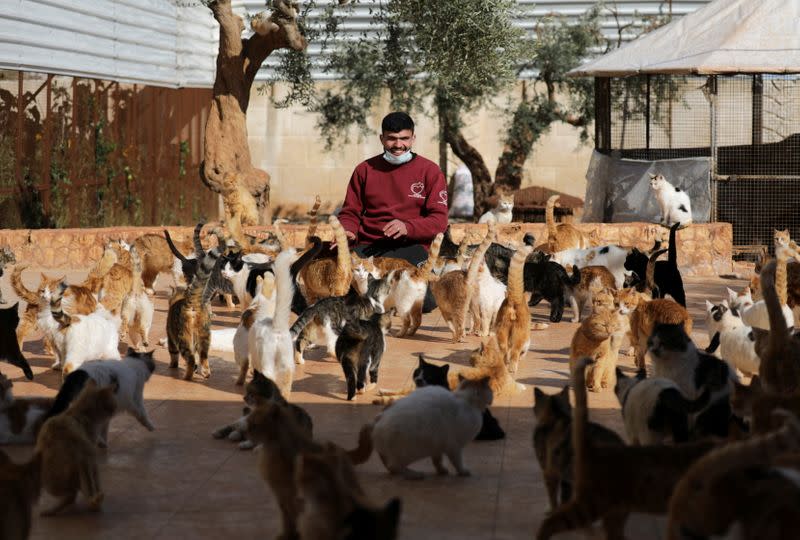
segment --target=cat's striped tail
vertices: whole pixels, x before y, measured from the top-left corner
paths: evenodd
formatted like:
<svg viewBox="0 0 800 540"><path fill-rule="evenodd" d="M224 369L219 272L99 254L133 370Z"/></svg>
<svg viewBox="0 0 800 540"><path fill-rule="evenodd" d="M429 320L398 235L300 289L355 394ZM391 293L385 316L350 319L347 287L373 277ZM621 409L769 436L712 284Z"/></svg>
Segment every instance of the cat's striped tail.
<svg viewBox="0 0 800 540"><path fill-rule="evenodd" d="M275 260L274 267L276 286L276 297L275 314L273 320L273 328L276 332L285 331L289 331L289 320L291 309L292 300L294 295L295 287L294 281L291 274L291 266L297 257L296 250L292 248L282 251Z"/></svg>
<svg viewBox="0 0 800 540"><path fill-rule="evenodd" d="M365 463L369 458L372 453L373 449L372 433L374 427L374 423L367 423L361 429L359 435L358 445L355 449L347 451L347 454L353 464L357 465Z"/></svg>
<svg viewBox="0 0 800 540"><path fill-rule="evenodd" d="M552 241L556 239L557 235L557 227L554 215L554 208L560 196L558 195L553 195L546 201L546 210L545 214L546 220L546 225L548 236L548 240Z"/></svg>
<svg viewBox="0 0 800 540"><path fill-rule="evenodd" d="M519 305L523 305L525 302L524 277L524 266L528 256L532 253L532 248L526 245L517 250L511 260L509 268L508 279L507 297L511 300Z"/></svg>

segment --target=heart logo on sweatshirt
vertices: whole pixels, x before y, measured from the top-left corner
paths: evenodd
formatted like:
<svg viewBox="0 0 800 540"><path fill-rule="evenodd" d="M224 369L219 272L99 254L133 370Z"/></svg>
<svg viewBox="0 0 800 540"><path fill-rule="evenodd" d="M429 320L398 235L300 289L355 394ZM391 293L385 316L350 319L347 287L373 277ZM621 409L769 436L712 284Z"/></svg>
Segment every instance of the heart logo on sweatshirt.
<svg viewBox="0 0 800 540"><path fill-rule="evenodd" d="M438 204L441 204L447 206L448 202L448 195L446 190L442 190L438 193L439 199Z"/></svg>
<svg viewBox="0 0 800 540"><path fill-rule="evenodd" d="M423 182L415 182L410 187L411 193L408 197L419 198L425 198L422 193L424 189L425 185Z"/></svg>

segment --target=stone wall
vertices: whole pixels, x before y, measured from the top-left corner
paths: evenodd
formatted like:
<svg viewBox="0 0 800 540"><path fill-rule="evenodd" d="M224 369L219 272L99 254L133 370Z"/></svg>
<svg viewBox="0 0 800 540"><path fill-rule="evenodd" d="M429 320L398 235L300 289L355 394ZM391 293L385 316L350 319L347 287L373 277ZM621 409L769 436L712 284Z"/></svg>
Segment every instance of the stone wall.
<svg viewBox="0 0 800 540"><path fill-rule="evenodd" d="M39 230L0 230L0 245L7 245L13 250L19 263L46 269L85 270L100 258L104 244L110 240L122 238L130 242L142 234L151 233L161 234L163 227L121 227L119 228ZM732 272L732 226L726 223L693 225L678 232L678 263L684 275L713 276ZM662 228L649 223L621 223L615 224L577 224L579 228L598 244L612 244L649 249ZM533 233L538 243L546 237L545 223L513 223L499 227L499 242L520 242L525 233ZM476 243L485 230L485 226L473 224L452 224L452 236L458 243L465 233L471 235ZM284 225L282 229L291 243L299 248L304 242L307 225ZM179 240L191 235L192 227L167 227L174 239ZM318 233L324 240L330 240L332 236L328 225L319 225ZM250 234L269 231L269 227L247 228Z"/></svg>

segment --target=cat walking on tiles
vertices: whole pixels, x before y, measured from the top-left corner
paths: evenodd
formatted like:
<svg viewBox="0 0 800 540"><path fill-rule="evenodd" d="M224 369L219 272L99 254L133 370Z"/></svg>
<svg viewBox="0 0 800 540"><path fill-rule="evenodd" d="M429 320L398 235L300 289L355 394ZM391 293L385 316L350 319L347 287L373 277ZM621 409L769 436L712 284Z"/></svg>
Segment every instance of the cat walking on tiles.
<svg viewBox="0 0 800 540"><path fill-rule="evenodd" d="M685 225L691 223L692 219L691 201L687 193L680 188L674 186L661 174L656 175L650 174L650 185L656 196L661 213L661 217L659 222L663 225L670 226L675 223L680 223Z"/></svg>

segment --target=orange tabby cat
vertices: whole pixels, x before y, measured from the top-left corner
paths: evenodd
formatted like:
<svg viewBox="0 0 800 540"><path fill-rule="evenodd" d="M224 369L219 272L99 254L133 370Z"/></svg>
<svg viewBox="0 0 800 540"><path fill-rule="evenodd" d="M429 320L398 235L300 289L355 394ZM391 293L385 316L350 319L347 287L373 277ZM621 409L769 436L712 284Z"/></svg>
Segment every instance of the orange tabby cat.
<svg viewBox="0 0 800 540"><path fill-rule="evenodd" d="M580 268L580 274L581 280L578 285L573 288L573 295L577 304L576 308L578 315L577 322L581 322L584 308L587 304L592 302L593 292L597 290L607 289L610 291L616 291L616 283L613 274L604 266L591 265ZM573 270L571 266L567 265L566 269L568 274L571 275Z"/></svg>
<svg viewBox="0 0 800 540"><path fill-rule="evenodd" d="M524 385L514 381L506 366L504 356L501 351L495 335L483 340L479 348L471 353L470 360L471 368L463 368L459 370L450 370L447 375L449 388L454 391L460 383L459 376L472 381L479 381L485 378L489 377L489 385L495 397L507 394L512 394L525 389Z"/></svg>
<svg viewBox="0 0 800 540"><path fill-rule="evenodd" d="M41 474L43 487L54 496L61 498L60 502L50 510L44 511L41 515L54 515L74 502L79 491L84 493L88 500L90 508L96 511L100 509L104 496L100 486L97 459L97 430L111 418L116 408L115 392L118 388L117 384L102 388L98 387L93 380L89 379L78 397L65 412L49 419L43 424L37 440L36 449L42 456Z"/></svg>
<svg viewBox="0 0 800 540"><path fill-rule="evenodd" d="M542 523L537 534L537 540L546 540L562 532L591 526L596 520L602 520L607 538L624 539L624 527L629 513L637 512L662 514L666 512L669 498L675 485L691 464L714 447L714 443L708 440L671 446L617 446L595 443L587 433L588 411L585 372L591 360L587 358L576 362L572 373L575 402L572 425L573 459L573 482L574 490L572 498L549 514Z"/></svg>
<svg viewBox="0 0 800 540"><path fill-rule="evenodd" d="M524 246L515 253L510 263L508 277L508 287L506 293L506 298L501 305L496 317L495 332L498 344L506 365L511 373L516 372L521 356L528 351L530 344L530 312L525 297L523 275L525 261L532 250L530 246Z"/></svg>
<svg viewBox="0 0 800 540"><path fill-rule="evenodd" d="M576 363L584 357L591 357L594 361L587 375L587 387L594 392L608 387L616 367L615 362L616 356L611 353L611 338L620 331L620 317L616 310L601 308L593 312L591 316L585 319L575 333L572 339L570 349L570 366L571 370L575 369Z"/></svg>
<svg viewBox="0 0 800 540"><path fill-rule="evenodd" d="M477 280L479 267L484 262L484 256L495 236L495 225L491 221L488 225L488 231L482 242L473 255L467 271L457 270L446 273L437 280L431 280L429 286L444 319L453 333L453 342L459 342L464 341L464 328L472 294Z"/></svg>
<svg viewBox="0 0 800 540"><path fill-rule="evenodd" d="M552 253L574 248L586 248L591 247L589 240L574 226L567 223L557 224L554 215L554 211L559 195L553 195L547 200L546 207L546 221L548 237L546 242L535 248L537 250Z"/></svg>
<svg viewBox="0 0 800 540"><path fill-rule="evenodd" d="M656 299L640 303L630 314L628 337L635 352L635 366L640 369L645 368L645 357L647 350L647 342L656 324L683 324L686 333L690 336L692 327L692 320L687 310L672 299Z"/></svg>
<svg viewBox="0 0 800 540"><path fill-rule="evenodd" d="M335 216L330 216L329 222L333 230L334 238L336 242L337 255L336 259L330 258L317 259L305 266L300 272L300 276L304 285L304 293L309 306L322 298L333 296L343 296L347 293L351 285L352 277L351 258L348 248L347 237L339 221Z"/></svg>
<svg viewBox="0 0 800 540"><path fill-rule="evenodd" d="M772 467L773 461L783 454L800 450L800 424L794 414L783 412L784 426L769 434L734 443L708 453L692 465L674 488L670 501L667 538L674 540L685 538L703 538L725 535L735 523L741 532L738 537L779 540L793 536L800 526L797 506L800 501L800 487L797 482L799 471L795 468Z"/></svg>
<svg viewBox="0 0 800 540"><path fill-rule="evenodd" d="M32 459L26 463L20 464L13 463L4 452L0 449L0 538L7 540L25 540L29 537L32 519L32 506L38 500L41 489L41 453L35 453Z"/></svg>
<svg viewBox="0 0 800 540"><path fill-rule="evenodd" d="M320 451L303 453L297 457L295 465L295 483L301 510L297 518L299 537L317 540L338 540L342 538L380 540L392 540L396 538L399 524L400 500L395 497L383 508L377 508L369 500L360 485L351 461L346 452L329 442Z"/></svg>
<svg viewBox="0 0 800 540"><path fill-rule="evenodd" d="M17 328L16 333L20 349L27 334L37 327L37 319L39 311L39 305L40 297L46 288L53 292L60 282L64 280L65 276L54 278L49 277L42 273L38 288L35 292L26 288L21 277L22 273L27 267L27 265L17 265L13 271L10 280L16 295L27 303L23 314ZM45 342L45 349L52 349L51 344Z"/></svg>

